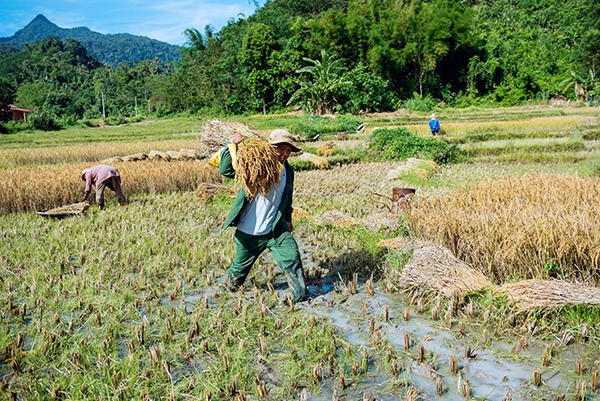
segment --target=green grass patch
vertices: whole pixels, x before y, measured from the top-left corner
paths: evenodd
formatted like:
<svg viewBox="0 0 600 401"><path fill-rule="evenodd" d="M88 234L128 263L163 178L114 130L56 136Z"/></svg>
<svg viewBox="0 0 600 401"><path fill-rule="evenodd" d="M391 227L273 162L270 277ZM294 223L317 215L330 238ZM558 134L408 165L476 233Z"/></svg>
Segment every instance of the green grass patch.
<svg viewBox="0 0 600 401"><path fill-rule="evenodd" d="M321 134L336 132L355 132L357 128L360 124L361 120L352 116L340 115L334 118L330 117L316 116L305 118L292 124L287 127L291 133L305 139L310 140Z"/></svg>
<svg viewBox="0 0 600 401"><path fill-rule="evenodd" d="M454 144L462 144L484 142L495 140L528 139L526 138L563 138L572 134L569 132L556 132L534 131L529 132L490 132L456 136L446 136L441 139L447 142Z"/></svg>
<svg viewBox="0 0 600 401"><path fill-rule="evenodd" d="M382 158L394 160L405 159L411 157L427 158L432 159L438 163L449 163L457 160L460 155L460 151L456 146L431 138L424 138L412 133L405 128L398 128L393 130L383 129L377 129L371 135L370 140L369 149Z"/></svg>

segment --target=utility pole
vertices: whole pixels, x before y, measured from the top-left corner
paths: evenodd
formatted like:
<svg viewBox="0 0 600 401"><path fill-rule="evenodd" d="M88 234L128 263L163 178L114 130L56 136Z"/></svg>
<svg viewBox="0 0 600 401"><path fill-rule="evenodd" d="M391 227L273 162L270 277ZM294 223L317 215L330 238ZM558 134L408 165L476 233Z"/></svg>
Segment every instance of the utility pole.
<svg viewBox="0 0 600 401"><path fill-rule="evenodd" d="M137 118L138 114L137 98L137 96L134 97L135 103L135 115Z"/></svg>
<svg viewBox="0 0 600 401"><path fill-rule="evenodd" d="M103 119L106 119L105 106L105 98L103 90L101 93L102 107L102 111Z"/></svg>
<svg viewBox="0 0 600 401"><path fill-rule="evenodd" d="M147 90L144 90L145 99L147 104L147 107L148 115L150 115L150 104L147 97Z"/></svg>

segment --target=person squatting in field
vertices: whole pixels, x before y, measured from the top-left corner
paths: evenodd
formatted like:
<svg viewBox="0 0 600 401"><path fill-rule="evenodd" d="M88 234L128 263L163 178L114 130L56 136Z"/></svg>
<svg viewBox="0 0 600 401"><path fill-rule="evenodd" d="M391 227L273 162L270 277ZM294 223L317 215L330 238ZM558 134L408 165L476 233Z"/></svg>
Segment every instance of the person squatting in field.
<svg viewBox="0 0 600 401"><path fill-rule="evenodd" d="M244 283L253 265L263 251L268 248L271 252L274 259L284 273L293 296L294 301L303 301L306 296L306 287L303 268L297 244L291 233L293 229L292 220L292 204L294 173L292 168L287 161L291 153L301 151L293 142L292 136L287 130L277 129L270 134L269 143L273 145L279 161L284 165L279 182L271 186L270 193L266 197L259 194L248 200L244 189L240 189L223 227L237 226L233 240L236 246L235 257L229 269L226 285L230 290L235 291ZM230 149L226 147L221 151L220 164L220 172L223 176L231 178L236 177ZM237 133L231 140L235 147L246 138Z"/></svg>
<svg viewBox="0 0 600 401"><path fill-rule="evenodd" d="M126 198L123 193L121 187L121 178L117 169L111 166L105 164L101 164L83 170L81 177L86 183L83 199L83 202L87 200L93 186L96 186L96 201L100 209L104 209L105 205L104 196L104 191L106 187L114 191L120 204L123 205L126 203Z"/></svg>

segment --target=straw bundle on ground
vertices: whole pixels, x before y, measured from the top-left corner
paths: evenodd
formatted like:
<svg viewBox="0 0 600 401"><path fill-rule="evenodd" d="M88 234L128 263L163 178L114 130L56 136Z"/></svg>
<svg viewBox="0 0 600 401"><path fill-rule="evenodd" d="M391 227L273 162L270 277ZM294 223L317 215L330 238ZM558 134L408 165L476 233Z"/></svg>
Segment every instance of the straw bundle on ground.
<svg viewBox="0 0 600 401"><path fill-rule="evenodd" d="M197 198L200 203L205 203L214 198L217 194L222 194L234 196L237 192L237 190L231 186L222 183L214 182L201 182L198 186L196 193Z"/></svg>
<svg viewBox="0 0 600 401"><path fill-rule="evenodd" d="M260 132L242 123L236 122L226 122L214 119L207 122L204 126L201 133L201 143L206 150L210 153L214 153L227 144L227 143L234 134L240 134L248 138L256 138L265 139Z"/></svg>
<svg viewBox="0 0 600 401"><path fill-rule="evenodd" d="M531 279L503 285L496 290L501 294L507 296L509 300L513 302L520 311L529 311L535 309L553 309L568 305L575 305L579 304L592 305L600 305L600 288L584 286L579 284L575 284L564 281L552 280L539 280Z"/></svg>
<svg viewBox="0 0 600 401"><path fill-rule="evenodd" d="M351 226L356 224L356 220L350 216L346 215L343 211L333 210L324 212L320 217L315 218L315 223L319 226L345 227Z"/></svg>
<svg viewBox="0 0 600 401"><path fill-rule="evenodd" d="M483 274L473 269L457 258L447 249L429 242L406 240L405 244L407 249L413 248L413 254L403 270L398 285L405 290L419 290L427 292L432 291L442 294L447 297L458 295L463 296L478 292L493 285Z"/></svg>
<svg viewBox="0 0 600 401"><path fill-rule="evenodd" d="M82 214L90 206L89 202L85 201L78 203L72 204L50 209L43 212L38 211L37 214L44 216L51 217L64 217L68 216Z"/></svg>
<svg viewBox="0 0 600 401"><path fill-rule="evenodd" d="M367 229L373 231L381 231L379 230L393 231L397 230L400 224L399 220L398 215L390 213L384 212L386 213L377 213L366 216L361 219L362 225Z"/></svg>
<svg viewBox="0 0 600 401"><path fill-rule="evenodd" d="M323 157L315 155L310 153L305 152L298 156L298 160L303 160L312 162L317 169L328 169L329 167L329 162Z"/></svg>
<svg viewBox="0 0 600 401"><path fill-rule="evenodd" d="M274 149L267 141L260 139L247 139L238 145L237 156L236 180L241 184L245 191L247 199L260 194L266 197L269 193L271 186L279 182L281 171L283 167L279 161Z"/></svg>

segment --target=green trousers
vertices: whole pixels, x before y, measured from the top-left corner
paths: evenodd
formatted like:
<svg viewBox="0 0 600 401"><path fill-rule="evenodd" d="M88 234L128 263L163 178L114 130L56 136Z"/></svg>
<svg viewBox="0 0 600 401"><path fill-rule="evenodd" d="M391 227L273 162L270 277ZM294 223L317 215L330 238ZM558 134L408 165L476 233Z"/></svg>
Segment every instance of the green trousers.
<svg viewBox="0 0 600 401"><path fill-rule="evenodd" d="M275 261L284 273L295 301L299 301L305 298L306 294L306 287L302 264L297 244L295 240L289 231L284 231L275 235L271 233L261 236L257 236L246 234L236 229L234 239L236 246L236 251L235 258L229 270L228 276L231 288L236 288L243 284L256 260L264 250L268 248L271 252Z"/></svg>

